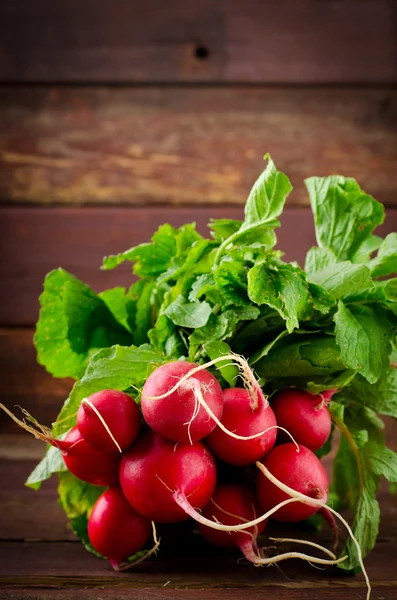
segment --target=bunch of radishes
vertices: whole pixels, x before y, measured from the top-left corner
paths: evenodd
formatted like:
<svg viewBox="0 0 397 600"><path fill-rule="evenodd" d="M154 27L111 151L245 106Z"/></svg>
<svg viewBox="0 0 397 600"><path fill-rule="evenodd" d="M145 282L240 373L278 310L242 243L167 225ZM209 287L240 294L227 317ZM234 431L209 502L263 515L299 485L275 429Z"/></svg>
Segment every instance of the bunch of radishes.
<svg viewBox="0 0 397 600"><path fill-rule="evenodd" d="M266 557L257 540L270 516L280 521L301 521L321 510L336 532L333 508L327 507L328 483L326 472L314 452L326 442L331 430L331 418L327 407L332 391L317 396L293 388L280 391L269 404L246 361L235 354L199 366L185 361L177 361L162 365L149 376L141 392L141 410L129 394L114 390L99 391L82 400L77 415L77 423L63 440L54 439L43 427L38 437L61 449L66 467L78 478L91 484L109 487L95 503L89 519L88 534L92 546L109 560L116 571L131 565L124 562L144 547L153 528L155 546L145 556L158 548L155 523L173 523L193 517L206 540L219 546L238 546L248 560L257 565L274 563L287 558L296 557L322 564L335 564L347 557L337 558L333 552L311 542L294 540L321 548L329 557L323 559L298 552L290 552L270 557ZM223 389L208 368L220 360L233 360L239 365L242 387ZM258 468L256 483L217 483L217 468L224 462L241 469L254 465ZM141 424L141 412L145 423Z"/></svg>

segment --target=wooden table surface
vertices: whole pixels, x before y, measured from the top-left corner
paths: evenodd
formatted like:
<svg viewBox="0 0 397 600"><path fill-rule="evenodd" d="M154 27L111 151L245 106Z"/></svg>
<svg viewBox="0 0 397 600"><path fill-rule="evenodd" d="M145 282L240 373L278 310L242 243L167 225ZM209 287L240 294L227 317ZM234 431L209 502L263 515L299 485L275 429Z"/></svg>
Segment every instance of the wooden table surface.
<svg viewBox="0 0 397 600"><path fill-rule="evenodd" d="M125 573L115 573L106 562L87 552L68 528L63 512L57 504L55 478L45 484L38 493L24 487L24 481L43 451L40 444L24 435L4 434L0 436L0 568L0 599L5 600L67 600L71 599L104 600L160 600L195 599L254 600L268 598L295 600L314 600L365 599L366 589L362 575L350 576L337 571L320 570L300 561L286 561L278 567L257 568L238 560L238 554L228 554L209 546L193 532L188 522L162 531L161 551L156 559L148 561ZM397 501L382 490L379 497L383 516L378 544L365 562L373 587L372 600L395 600L397 596ZM311 534L295 526L281 529L277 526L277 534L310 538ZM320 533L319 541L328 542L328 534Z"/></svg>

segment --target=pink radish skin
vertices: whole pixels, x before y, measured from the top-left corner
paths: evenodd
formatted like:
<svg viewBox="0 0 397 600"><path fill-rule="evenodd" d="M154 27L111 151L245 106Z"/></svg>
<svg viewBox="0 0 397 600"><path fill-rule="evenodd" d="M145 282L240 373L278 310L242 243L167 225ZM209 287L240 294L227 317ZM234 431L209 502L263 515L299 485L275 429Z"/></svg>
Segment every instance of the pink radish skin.
<svg viewBox="0 0 397 600"><path fill-rule="evenodd" d="M331 418L327 405L330 398L329 392L322 395L315 395L305 391L291 388L280 391L271 403L278 425L286 429L292 436L298 444L301 444L313 451L319 449L327 440L330 434L332 425ZM284 443L289 441L288 437L281 429L278 433L278 442Z"/></svg>
<svg viewBox="0 0 397 600"><path fill-rule="evenodd" d="M149 520L164 523L178 522L189 518L182 508L177 505L173 498L173 493L177 491L187 498L189 503L198 509L202 509L209 501L215 487L216 479L216 469L214 460L208 449L202 443L184 444L171 442L150 431L140 437L133 446L124 453L122 459L120 467L120 481L122 489L128 501L138 512Z"/></svg>
<svg viewBox="0 0 397 600"><path fill-rule="evenodd" d="M153 398L165 394L178 383L179 379L198 365L183 361L177 361L160 366L149 376L142 390L141 405L143 415L146 422L152 430L171 440L185 443L197 441L207 436L217 425L201 405L197 406L197 400L191 385L195 381L200 383L204 399L218 419L222 418L223 404L223 396L221 387L215 377L208 371L204 369L196 373L171 394L164 398L157 399ZM198 412L192 421L195 411Z"/></svg>
<svg viewBox="0 0 397 600"><path fill-rule="evenodd" d="M223 391L224 407L221 422L228 430L245 437L250 436L273 427L262 436L252 440L238 440L228 435L218 427L205 440L216 457L231 465L240 466L248 466L263 457L274 445L277 437L276 420L274 413L271 407L265 404L263 396L260 396L258 405L254 410L251 406L249 393L243 388L228 388Z"/></svg>
<svg viewBox="0 0 397 600"><path fill-rule="evenodd" d="M321 463L312 451L300 444L298 453L294 443L287 443L273 448L261 461L271 474L284 484L301 493L325 504L328 497L328 480L327 475ZM283 491L278 488L260 472L257 481L257 496L260 504L265 512L269 510L290 497ZM321 507L311 506L300 502L296 502L282 507L272 517L278 521L292 522L303 520L315 514Z"/></svg>
<svg viewBox="0 0 397 600"><path fill-rule="evenodd" d="M213 495L210 501L202 512L203 516L210 520L216 521L225 525L236 525L244 522L253 520L261 514L261 508L258 503L254 494L247 486L240 484L222 484L217 486ZM222 547L238 547L245 553L248 546L250 555L257 552L256 537L262 533L266 524L266 520L255 527L251 527L245 530L248 534L240 531L234 532L227 532L213 529L198 522L198 527L201 533L206 540L215 545Z"/></svg>
<svg viewBox="0 0 397 600"><path fill-rule="evenodd" d="M104 390L93 394L82 401L77 414L77 425L84 439L91 445L99 450L110 452L120 452L130 446L136 438L140 429L140 413L137 405L133 399L126 393L114 390Z"/></svg>
<svg viewBox="0 0 397 600"><path fill-rule="evenodd" d="M118 473L121 457L119 453L102 452L89 445L84 439L76 425L69 432L64 440L53 440L52 445L60 448L66 466L71 473L81 480L94 485L103 486L109 486L115 484L118 480Z"/></svg>
<svg viewBox="0 0 397 600"><path fill-rule="evenodd" d="M88 535L91 543L95 550L110 560L113 567L117 570L121 562L141 550L147 541L151 532L151 525L149 521L140 515L133 509L124 496L119 486L114 486L105 491L98 499L93 508L88 523Z"/></svg>

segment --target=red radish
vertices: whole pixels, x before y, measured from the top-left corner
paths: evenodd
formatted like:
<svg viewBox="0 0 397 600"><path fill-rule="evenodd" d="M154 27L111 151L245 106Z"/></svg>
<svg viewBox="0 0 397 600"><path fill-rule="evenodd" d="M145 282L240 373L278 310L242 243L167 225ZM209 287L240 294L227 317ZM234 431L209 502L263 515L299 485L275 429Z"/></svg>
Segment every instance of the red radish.
<svg viewBox="0 0 397 600"><path fill-rule="evenodd" d="M95 448L110 452L117 451L121 452L132 444L138 435L140 428L140 414L137 404L128 394L115 390L101 390L82 400L77 415L77 425L85 440Z"/></svg>
<svg viewBox="0 0 397 600"><path fill-rule="evenodd" d="M95 550L110 560L111 565L118 571L121 562L135 554L142 549L149 537L151 529L151 525L149 521L137 513L128 502L118 486L114 486L105 491L97 500L92 510L88 524L88 535L91 543Z"/></svg>
<svg viewBox="0 0 397 600"><path fill-rule="evenodd" d="M137 511L148 519L158 522L175 522L188 519L186 512L177 505L174 499L174 492L181 494L188 504L201 509L207 504L214 490L216 481L216 469L214 460L208 449L200 441L193 444L186 444L170 442L150 430L140 437L133 446L123 454L120 467L120 481L123 492L130 503Z"/></svg>
<svg viewBox="0 0 397 600"><path fill-rule="evenodd" d="M0 407L21 427L33 435L38 439L47 443L61 450L65 464L70 472L83 481L94 485L103 486L107 486L112 485L118 481L118 472L121 456L113 452L105 452L97 450L85 441L77 426L73 427L63 440L53 438L49 429L41 425L30 416L27 412L23 410L24 415L36 426L34 427L19 419L3 405L0 403Z"/></svg>
<svg viewBox="0 0 397 600"><path fill-rule="evenodd" d="M84 440L76 425L69 432L64 440L53 440L52 445L58 447L62 452L64 462L69 471L78 478L90 484L101 486L109 486L118 482L118 473L121 457L121 455L113 452L102 452L94 448Z"/></svg>
<svg viewBox="0 0 397 600"><path fill-rule="evenodd" d="M254 439L244 440L234 438L218 427L207 437L207 442L216 457L230 464L237 466L246 466L253 463L263 457L275 444L277 433L276 427L277 423L272 409L264 400L263 394L254 409L251 405L249 393L245 388L228 388L223 391L224 407L221 422L228 430L245 437L249 437L260 432L268 431L261 436Z"/></svg>
<svg viewBox="0 0 397 600"><path fill-rule="evenodd" d="M199 387L207 404L218 419L222 417L223 405L223 399L222 390L216 378L206 369L202 369L190 377L171 393L168 392L184 376L197 367L195 364L183 361L177 361L160 366L149 376L142 390L141 405L143 416L150 428L170 440L187 443L199 440L208 435L216 426L215 422L198 402L194 389L195 385Z"/></svg>
<svg viewBox="0 0 397 600"><path fill-rule="evenodd" d="M273 409L279 426L285 428L292 436L298 444L301 444L313 451L319 449L326 441L330 435L332 422L327 406L328 401L335 390L317 396L308 392L298 389L291 388L280 391L275 397L271 404ZM278 441L281 442L289 441L285 433L281 429L278 434Z"/></svg>
<svg viewBox="0 0 397 600"><path fill-rule="evenodd" d="M247 486L240 484L222 484L217 486L211 499L201 514L206 518L225 525L234 525L253 520L261 514L261 509L253 492ZM249 528L242 531L231 532L217 530L198 522L198 527L204 537L210 542L218 546L225 547L239 547L244 554L256 552L257 548L256 540L257 536L261 534L265 527L267 521L262 521L258 526Z"/></svg>
<svg viewBox="0 0 397 600"><path fill-rule="evenodd" d="M327 500L329 487L327 475L321 463L312 451L299 444L299 453L294 443L286 443L272 449L261 462L272 475L285 485L302 494L325 504ZM268 511L290 497L287 493L278 488L260 472L257 481L257 495L259 502L264 510ZM303 520L315 514L320 507L298 502L281 507L273 516L276 520L293 522Z"/></svg>

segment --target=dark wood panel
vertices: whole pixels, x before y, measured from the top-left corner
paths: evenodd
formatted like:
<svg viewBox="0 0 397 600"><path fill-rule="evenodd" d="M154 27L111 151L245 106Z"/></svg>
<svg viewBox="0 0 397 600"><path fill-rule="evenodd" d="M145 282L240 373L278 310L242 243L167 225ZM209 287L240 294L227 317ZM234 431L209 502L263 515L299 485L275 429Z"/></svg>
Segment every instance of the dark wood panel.
<svg viewBox="0 0 397 600"><path fill-rule="evenodd" d="M24 88L2 87L0 91L0 200L4 202L44 204L233 204L242 206L253 183L263 168L263 154L270 151L279 169L287 173L294 186L289 204L309 204L303 183L304 177L336 173L357 178L364 189L386 204L396 205L397 198L397 89L257 88L253 87L213 88ZM329 6L335 3L321 3L316 6Z"/></svg>
<svg viewBox="0 0 397 600"><path fill-rule="evenodd" d="M31 325L36 322L38 315L38 300L45 274L52 269L61 266L74 274L97 291L120 285L127 287L132 283L131 267L125 264L113 271L100 271L99 267L104 255L120 252L134 245L147 241L154 230L165 221L177 226L196 220L199 231L205 234L207 223L210 217L218 218L223 217L242 218L242 209L228 207L152 208L62 208L57 209L43 208L4 208L0 208L0 263L2 267L2 295L0 303L0 325ZM278 247L285 251L286 260L295 260L303 264L305 253L315 242L311 211L292 208L285 211L281 219L282 226L278 231ZM389 209L385 224L378 230L382 234L397 230L397 210Z"/></svg>
<svg viewBox="0 0 397 600"><path fill-rule="evenodd" d="M335 597L345 599L353 594L355 598L365 598L365 586L362 576L349 577L340 573L320 570L300 561L287 561L280 568L260 569L243 562L237 564L238 554L227 555L221 550L200 543L201 554L194 553L192 546L197 548L198 541L169 555L164 554L156 559L142 564L134 570L124 573L113 573L107 563L88 553L80 544L71 542L33 543L0 542L0 556L5 553L0 568L0 587L22 586L59 587L72 588L93 587L107 589L129 589L162 588L168 582L168 591L179 587L185 590L235 589L235 600L239 598L237 590L248 588L270 594L272 589L280 587L289 590L291 599L292 590L321 590L325 593L328 588L343 589L343 593ZM388 588L397 589L394 566L391 557L395 540L379 544L366 561L368 571L374 586L386 592ZM187 543L185 538L181 543Z"/></svg>
<svg viewBox="0 0 397 600"><path fill-rule="evenodd" d="M392 0L346 0L335 2L319 2L315 0L267 2L258 0L210 2L191 3L175 0L165 6L160 0L152 0L142 3L119 0L112 2L71 0L54 3L48 0L2 2L0 12L0 79L9 81L184 82L389 82L397 81L396 3Z"/></svg>
<svg viewBox="0 0 397 600"><path fill-rule="evenodd" d="M86 587L78 589L78 599L91 600L211 600L264 600L264 591L246 588L230 589L189 590L179 589L149 589L143 588L137 589L131 588L126 591L118 589L101 589L99 597L97 589L90 589ZM11 590L7 589L1 590L2 600L76 600L76 589L57 589L19 588ZM314 590L310 588L305 590L295 589L273 589L270 597L278 600L346 600L346 593L351 594L343 587L338 589L326 589ZM375 600L395 600L397 593L397 589L394 585L389 588L374 588L372 598ZM361 589L355 592L358 598L364 598L365 591Z"/></svg>
<svg viewBox="0 0 397 600"><path fill-rule="evenodd" d="M0 330L0 372L1 390L0 394L1 402L15 412L18 416L22 416L17 406L23 407L41 423L48 426L55 420L73 384L72 380L66 379L62 380L52 378L36 361L36 354L33 342L33 330ZM21 432L18 426L0 410L0 432Z"/></svg>

